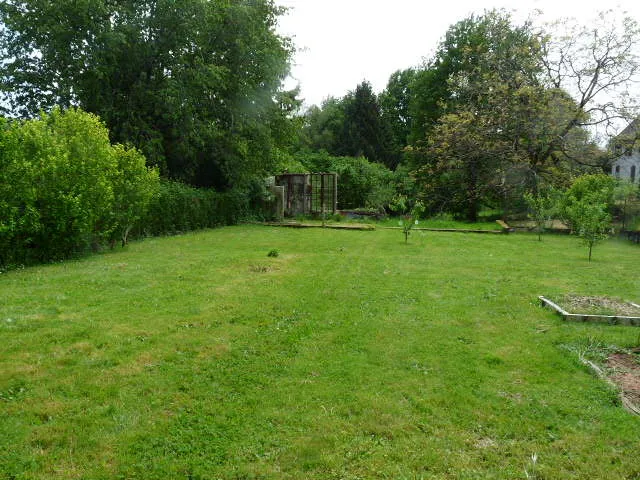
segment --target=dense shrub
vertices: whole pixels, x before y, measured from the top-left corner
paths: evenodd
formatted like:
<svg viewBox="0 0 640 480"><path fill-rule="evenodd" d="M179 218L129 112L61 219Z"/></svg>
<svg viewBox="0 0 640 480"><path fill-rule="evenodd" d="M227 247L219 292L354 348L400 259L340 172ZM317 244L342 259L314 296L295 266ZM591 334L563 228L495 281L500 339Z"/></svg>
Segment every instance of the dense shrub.
<svg viewBox="0 0 640 480"><path fill-rule="evenodd" d="M234 191L221 193L211 189L199 189L177 182L169 180L162 180L158 189L151 198L146 215L138 223L137 233L143 235L160 235L180 233L192 230L235 224L252 216L251 197L246 192Z"/></svg>
<svg viewBox="0 0 640 480"><path fill-rule="evenodd" d="M112 216L113 228L111 235L111 242L121 239L122 245L126 244L129 233L134 226L142 221L145 217L150 203L159 186L157 170L147 168L145 158L139 151L133 148L128 149L120 145L113 146L113 152L116 159L117 169L116 174L112 180L114 200L111 212Z"/></svg>
<svg viewBox="0 0 640 480"><path fill-rule="evenodd" d="M395 191L393 185L393 173L382 164L372 163L361 157L357 158L351 157L338 157L334 165L334 171L339 175L339 205L343 208L367 207L378 208L384 208L393 198Z"/></svg>
<svg viewBox="0 0 640 480"><path fill-rule="evenodd" d="M0 266L46 261L65 258L96 247L110 239L118 229L124 228L142 214L158 175L144 166L144 158L137 152L121 146L112 147L109 141L108 131L96 116L74 109L65 110L55 109L49 114L43 114L38 118L26 121L1 122L0 134Z"/></svg>
<svg viewBox="0 0 640 480"><path fill-rule="evenodd" d="M51 114L23 123L12 123L4 132L2 169L6 215L1 220L5 225L3 247L9 243L10 249L3 248L3 263L61 258L86 248L99 238L104 223L113 200L113 192L110 182L116 168L107 133L95 117L72 110L65 112L56 109Z"/></svg>
<svg viewBox="0 0 640 480"><path fill-rule="evenodd" d="M350 209L364 207L378 209L386 208L397 193L410 193L404 191L412 188L412 180L407 170L400 168L395 172L390 170L385 166L379 163L369 162L365 157L338 157L332 156L325 152L319 153L307 153L298 155L298 160L307 167L309 172L334 172L338 174L338 203L340 209Z"/></svg>
<svg viewBox="0 0 640 480"><path fill-rule="evenodd" d="M37 119L11 122L0 118L0 269L18 265L62 259L121 240L124 246L130 233L137 236L171 234L204 228L233 224L259 214L265 189L261 182L246 181L244 189L221 193L208 189L198 189L170 180L159 180L157 170L146 168L144 156L137 149L110 145L108 131L96 116L74 109L65 110L55 109L49 114L43 114Z"/></svg>

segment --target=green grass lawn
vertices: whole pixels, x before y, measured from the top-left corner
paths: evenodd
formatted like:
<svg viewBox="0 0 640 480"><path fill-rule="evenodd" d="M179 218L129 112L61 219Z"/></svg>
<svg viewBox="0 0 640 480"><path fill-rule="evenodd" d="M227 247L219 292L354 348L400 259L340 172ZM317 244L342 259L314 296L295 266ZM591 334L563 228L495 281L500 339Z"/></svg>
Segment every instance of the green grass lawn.
<svg viewBox="0 0 640 480"><path fill-rule="evenodd" d="M640 420L621 408L616 393L579 363L576 352L597 345L637 346L640 329L589 324L569 324L539 305L537 295L607 295L640 301L639 246L614 240L597 247L591 264L579 241L568 236L502 235L414 232L405 246L402 233L391 229L369 232L241 226L134 243L127 248L71 262L0 274L0 478L77 479L476 479L535 478L558 479L640 479ZM280 252L277 258L266 257L273 248Z"/></svg>

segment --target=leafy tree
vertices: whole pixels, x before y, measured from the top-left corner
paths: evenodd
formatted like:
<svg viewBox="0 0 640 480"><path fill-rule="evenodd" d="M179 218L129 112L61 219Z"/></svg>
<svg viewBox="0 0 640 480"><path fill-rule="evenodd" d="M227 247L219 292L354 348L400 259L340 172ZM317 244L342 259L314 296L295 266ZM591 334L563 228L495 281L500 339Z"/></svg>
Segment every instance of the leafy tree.
<svg viewBox="0 0 640 480"><path fill-rule="evenodd" d="M397 195L393 200L389 208L396 213L402 214L399 224L402 229L405 239L405 244L408 243L408 238L414 226L419 224L419 220L425 212L425 205L419 200L414 201L409 211L409 205L408 198L404 195Z"/></svg>
<svg viewBox="0 0 640 480"><path fill-rule="evenodd" d="M438 101L439 119L426 129L430 133L412 145L412 158L425 187L424 197L441 208L466 215L473 222L482 203L507 209L533 187L539 177L550 183L567 184L572 176L584 174L587 164L595 164L602 154L586 130L591 113L558 84L547 81L545 38L528 23L518 26L512 25L510 15L492 10L479 17L471 17L453 26L447 34L429 71L431 75L446 73L446 90ZM424 79L416 78L414 89L419 97Z"/></svg>
<svg viewBox="0 0 640 480"><path fill-rule="evenodd" d="M344 122L338 150L340 154L347 156L363 156L370 161L381 163L391 168L395 167L392 157L391 144L391 132L388 127L383 121L380 106L369 82L364 81L356 87L356 89L344 98Z"/></svg>
<svg viewBox="0 0 640 480"><path fill-rule="evenodd" d="M542 240L541 236L544 231L553 217L557 213L560 199L558 191L551 186L540 188L534 193L528 192L524 194L524 199L528 206L529 210L529 215L535 222L538 234L538 241Z"/></svg>
<svg viewBox="0 0 640 480"><path fill-rule="evenodd" d="M546 85L569 93L575 100L575 104L551 132L546 148L539 150L538 157L543 158L549 155L563 155L575 162L593 165L597 164L572 154L564 147L576 127L595 128L598 134L610 138L616 131L620 119L635 119L639 107L637 98L629 94L628 87L640 79L640 27L636 21L628 17L621 17L612 11L600 13L597 20L586 26L581 26L573 20L557 22L549 27L551 34L540 34L543 55L544 77ZM607 161L605 157L596 165L601 166Z"/></svg>
<svg viewBox="0 0 640 480"><path fill-rule="evenodd" d="M638 54L640 30L636 22L627 18L620 21L611 13L601 15L595 26L581 27L566 21L549 32L534 29L531 23L513 27L507 14L491 11L478 18L471 17L451 28L432 68L449 68L445 96L439 100L442 111L449 112L469 107L475 112L488 112L500 118L500 135L512 142L518 154L520 164L536 176L542 175L547 182L556 181L562 172L561 183L572 175L585 173L585 167L602 167L607 160L590 135L594 128L602 134L611 134L617 121L622 118L635 118L639 108L633 96L628 96L628 87L640 77L640 58Z"/></svg>
<svg viewBox="0 0 640 480"><path fill-rule="evenodd" d="M511 145L502 139L486 137L495 128L490 124L492 120L490 116L477 117L470 111L462 111L458 113L445 115L435 128L424 151L428 161L417 171L418 182L422 189L422 197L428 201L432 210L448 211L462 215L470 222L476 222L482 205L487 204L494 200L498 201L503 190L508 161L511 151Z"/></svg>
<svg viewBox="0 0 640 480"><path fill-rule="evenodd" d="M574 179L571 186L567 191L563 205L563 208L570 207L572 203L585 200L592 200L598 203L603 204L610 208L613 204L615 196L615 189L616 181L611 176L603 174L589 174Z"/></svg>
<svg viewBox="0 0 640 480"><path fill-rule="evenodd" d="M392 155L393 169L399 164L402 158L402 151L409 143L412 127L412 116L410 110L413 92L413 86L416 75L416 70L412 68L402 70L398 70L391 75L385 89L379 96L379 101L382 113L382 121L387 125L391 133L392 141L390 147Z"/></svg>
<svg viewBox="0 0 640 480"><path fill-rule="evenodd" d="M530 24L526 23L520 26L513 26L510 15L502 11L490 10L479 16L472 15L449 27L432 60L416 73L413 85L412 103L410 109L413 119L412 143L423 141L444 114L454 112L461 105L465 105L470 99L468 95L461 94L458 87L461 83L467 82L472 83L490 72L499 76L505 83L518 85L535 83L539 67L537 61L539 46Z"/></svg>
<svg viewBox="0 0 640 480"><path fill-rule="evenodd" d="M423 198L429 199L430 209L442 209L465 215L468 220L476 221L481 204L502 202L514 187L528 181L527 171L522 166L527 151L518 142L528 124L536 124L531 118L531 107L542 92L537 79L539 68L539 50L537 41L528 24L518 27L512 25L509 15L494 10L479 17L472 16L451 27L440 47L428 74L429 78L440 79L432 85L442 96L426 100L436 102L438 115L429 126L418 116L413 122L429 134L413 144L411 157L419 172L419 178L424 188ZM424 91L425 77L419 74L415 81L416 102ZM430 108L422 114L429 116L436 110ZM444 80L445 88L439 85Z"/></svg>
<svg viewBox="0 0 640 480"><path fill-rule="evenodd" d="M574 233L580 237L588 248L589 252L589 262L592 258L592 249L595 244L602 240L606 239L611 233L612 229L611 222L612 218L607 209L605 204L601 204L586 202L577 202L570 207L567 212L570 217L575 228Z"/></svg>
<svg viewBox="0 0 640 480"><path fill-rule="evenodd" d="M409 110L411 121L409 143L413 145L421 142L430 135L431 131L439 119L444 113L444 104L450 97L447 85L449 80L450 72L443 66L432 63L417 71L412 86L412 93L409 105Z"/></svg>
<svg viewBox="0 0 640 480"><path fill-rule="evenodd" d="M7 0L0 3L0 72L2 97L12 115L28 117L55 106L78 106L101 117L108 125L112 141L133 144L141 150L151 165L158 165L164 174L200 185L210 185L224 189L240 183L249 176L266 172L273 166L272 152L281 140L282 126L295 106L291 95L277 95L292 51L289 41L275 34L276 19L284 11L271 0L216 2L197 0L93 0L86 2L23 0Z"/></svg>
<svg viewBox="0 0 640 480"><path fill-rule="evenodd" d="M364 157L370 161L383 164L390 168L395 168L399 160L399 149L394 144L393 135L390 125L383 116L379 102L369 83L364 81L353 91L339 99L329 97L322 103L321 107L313 106L307 111L304 117L304 125L301 144L302 148L314 151L324 150L330 154L336 156Z"/></svg>
<svg viewBox="0 0 640 480"><path fill-rule="evenodd" d="M597 174L595 175L585 175L576 179L565 195L562 210L565 218L571 226L573 233L581 238L589 250L589 262L592 257L592 249L598 242L607 238L612 233L612 218L610 212L614 198L615 180L607 175Z"/></svg>
<svg viewBox="0 0 640 480"><path fill-rule="evenodd" d="M303 120L304 123L301 134L301 147L314 151L324 150L330 154L335 155L339 155L340 148L339 144L342 134L344 122L344 104L342 99L337 99L333 97L329 97L323 101L320 107L314 105L309 108L304 115Z"/></svg>

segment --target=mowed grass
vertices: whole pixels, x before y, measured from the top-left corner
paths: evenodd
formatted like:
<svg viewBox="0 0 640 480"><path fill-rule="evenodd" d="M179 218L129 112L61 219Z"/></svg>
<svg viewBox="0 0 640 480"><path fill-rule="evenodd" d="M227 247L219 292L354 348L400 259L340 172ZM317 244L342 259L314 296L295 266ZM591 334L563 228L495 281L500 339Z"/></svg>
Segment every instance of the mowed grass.
<svg viewBox="0 0 640 480"><path fill-rule="evenodd" d="M592 263L577 239L563 236L502 235L414 232L405 246L402 232L387 230L369 232L241 226L139 242L115 251L77 261L5 273L0 278L0 478L69 479L370 479L483 479L487 478L640 479L640 420L623 410L615 392L580 363L575 351L597 344L627 347L637 345L639 328L567 323L538 304L537 295L608 295L639 301L638 245L613 240L595 248ZM266 257L273 248L281 253L277 258Z"/></svg>

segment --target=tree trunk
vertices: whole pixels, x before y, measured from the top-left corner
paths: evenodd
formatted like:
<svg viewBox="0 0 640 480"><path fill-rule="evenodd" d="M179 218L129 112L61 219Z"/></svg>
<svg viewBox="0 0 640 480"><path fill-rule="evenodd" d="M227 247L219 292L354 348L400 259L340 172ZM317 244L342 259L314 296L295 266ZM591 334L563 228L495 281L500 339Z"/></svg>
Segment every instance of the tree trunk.
<svg viewBox="0 0 640 480"><path fill-rule="evenodd" d="M474 223L478 221L479 207L479 201L476 195L472 194L469 198L468 202L467 219L469 222Z"/></svg>
<svg viewBox="0 0 640 480"><path fill-rule="evenodd" d="M469 166L469 175L467 191L468 202L467 209L467 220L473 223L477 222L478 218L479 208L478 179L478 174L476 162L471 162Z"/></svg>

